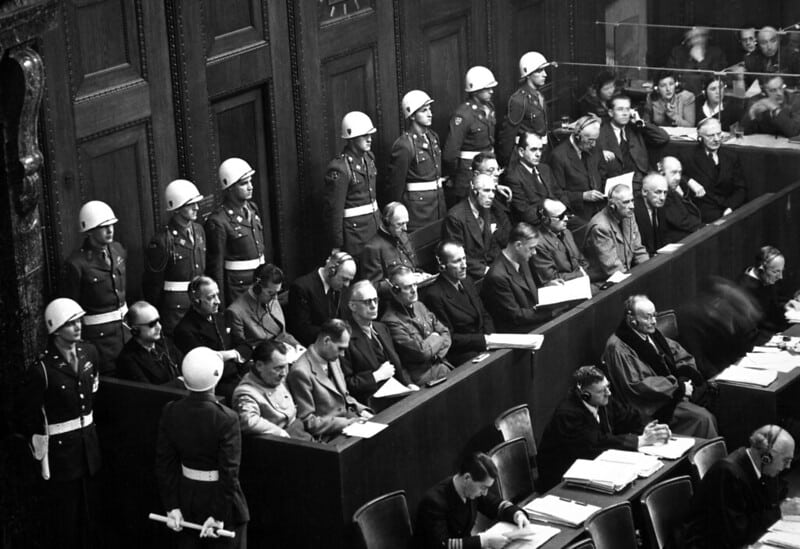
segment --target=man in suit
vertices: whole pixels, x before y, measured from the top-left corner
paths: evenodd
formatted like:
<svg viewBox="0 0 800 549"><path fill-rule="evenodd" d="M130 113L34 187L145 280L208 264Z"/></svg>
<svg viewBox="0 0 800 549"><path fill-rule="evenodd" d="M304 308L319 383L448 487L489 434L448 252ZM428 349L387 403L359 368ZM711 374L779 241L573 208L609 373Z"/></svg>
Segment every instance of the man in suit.
<svg viewBox="0 0 800 549"><path fill-rule="evenodd" d="M470 195L450 209L442 227L442 239L458 242L463 245L467 258L467 272L473 281L481 280L485 275L491 263L505 244L509 229L508 218L501 210L493 207L496 188L495 178L486 174L474 174L470 186Z"/></svg>
<svg viewBox="0 0 800 549"><path fill-rule="evenodd" d="M361 419L370 419L372 415L368 408L350 395L340 365L340 359L344 354L350 343L350 328L347 323L339 319L330 319L322 324L316 339L294 364L287 378L287 382L297 406L297 416L303 423L307 432L321 440L326 441L338 436L345 427Z"/></svg>
<svg viewBox="0 0 800 549"><path fill-rule="evenodd" d="M602 159L602 153L596 146L600 133L601 119L595 115L588 115L576 120L572 134L554 149L550 161L554 178L567 205L574 214L584 220L588 220L604 206L606 198L603 192L603 180L600 174L600 163Z"/></svg>
<svg viewBox="0 0 800 549"><path fill-rule="evenodd" d="M474 284L467 275L467 261L463 246L455 241L443 240L437 246L436 257L440 272L439 279L426 291L425 302L431 310L450 330L452 342L447 358L453 365L459 365L471 359L487 349L486 335L494 332L494 325L479 296Z"/></svg>
<svg viewBox="0 0 800 549"><path fill-rule="evenodd" d="M738 155L733 151L722 148L722 131L718 119L710 118L700 122L698 126L698 144L684 160L683 164L686 177L690 178L688 184L700 212L703 223L710 223L731 212L745 203L746 197L746 188Z"/></svg>
<svg viewBox="0 0 800 549"><path fill-rule="evenodd" d="M664 238L666 243L678 242L702 226L699 208L688 198L688 188L685 188L685 183L682 176L683 166L677 158L670 156L666 156L658 164L658 170L666 179L668 186L667 196L663 208L664 228Z"/></svg>
<svg viewBox="0 0 800 549"><path fill-rule="evenodd" d="M471 535L478 511L490 519L511 522L522 528L529 525L527 517L520 508L508 501L503 500L494 493L489 491L498 476L497 467L488 455L481 453L474 453L467 456L461 464L458 473L439 482L425 493L419 505L416 535L421 549L459 548L468 549L478 549L482 548L497 549L508 545L508 539L503 536L487 533Z"/></svg>
<svg viewBox="0 0 800 549"><path fill-rule="evenodd" d="M661 174L651 173L646 176L642 183L642 194L634 199L634 215L644 247L651 256L666 243L665 231L667 227L663 209L666 200L668 185L665 178Z"/></svg>
<svg viewBox="0 0 800 549"><path fill-rule="evenodd" d="M389 329L399 356L413 382L418 385L446 377L450 370L450 366L445 358L452 343L449 329L419 300L415 273L404 266L397 266L390 275L393 299L388 305L382 319Z"/></svg>
<svg viewBox="0 0 800 549"><path fill-rule="evenodd" d="M372 283L366 280L355 282L351 289L349 301L347 305L352 317L350 344L341 362L348 389L358 401L371 404L372 395L388 380L393 377L413 390L420 389L411 382L408 374L405 370L395 349L389 329L383 323L376 320L378 315L378 294Z"/></svg>
<svg viewBox="0 0 800 549"><path fill-rule="evenodd" d="M565 472L576 459L593 459L607 449L615 449L635 451L642 446L666 442L672 436L669 427L656 421L646 424L638 412L616 399L612 399L610 384L601 370L594 366L582 366L573 373L573 384L568 395L558 406L544 432L537 457L540 474L538 489L546 490L557 484Z"/></svg>
<svg viewBox="0 0 800 549"><path fill-rule="evenodd" d="M741 124L746 134L760 133L778 135L791 138L800 134L800 99L794 94L790 95L786 93L783 77L775 76L766 80L764 84L764 93L762 97L755 99L741 120Z"/></svg>
<svg viewBox="0 0 800 549"><path fill-rule="evenodd" d="M790 433L778 425L765 425L754 431L749 440L749 445L738 449L714 464L699 483L687 514L682 543L674 545L690 549L724 549L747 546L755 542L783 513L794 515L800 513L796 499L780 503L786 492L786 483L776 477L790 467L794 456L795 442Z"/></svg>
<svg viewBox="0 0 800 549"><path fill-rule="evenodd" d="M590 266L589 275L592 282L603 282L615 272L628 272L632 267L640 264L650 258L642 243L640 234L634 216L633 193L627 185L619 184L610 190L609 204L592 218L588 226L583 250Z"/></svg>
<svg viewBox="0 0 800 549"><path fill-rule="evenodd" d="M126 323L131 330L132 338L125 345L117 360L117 376L122 379L152 384L181 383L176 381L179 374L179 365L182 359L182 355L162 334L159 311L146 301L139 301L131 305L126 315Z"/></svg>
<svg viewBox="0 0 800 549"><path fill-rule="evenodd" d="M536 252L531 259L531 266L541 284L548 284L554 281L563 281L570 280L587 275L588 262L578 247L570 231L567 226L570 213L567 208L561 201L546 199L543 204L543 214L540 225L540 240L536 248Z"/></svg>
<svg viewBox="0 0 800 549"><path fill-rule="evenodd" d="M360 258L360 278L369 280L375 284L382 298L388 297L390 284L387 279L389 270L396 265L405 265L415 271L417 265L416 254L408 235L409 212L406 206L399 202L391 202L384 207L382 214L382 224L375 236L366 243Z"/></svg>
<svg viewBox="0 0 800 549"><path fill-rule="evenodd" d="M342 291L347 288L356 275L357 266L354 258L346 252L335 250L326 260L325 265L296 279L289 287L288 310L288 329L302 344L307 346L315 340L320 326L326 319L343 317L345 309L342 305Z"/></svg>
<svg viewBox="0 0 800 549"><path fill-rule="evenodd" d="M224 314L226 323L233 346L246 345L253 349L260 343L267 340L277 340L296 348L300 345L296 338L285 330L286 324L282 308L277 297L282 288L283 272L276 266L269 263L258 267L254 273L253 283L248 290L229 305Z"/></svg>
<svg viewBox="0 0 800 549"><path fill-rule="evenodd" d="M522 221L531 224L537 223L538 219L537 213L545 198L557 198L556 191L559 190L549 166L540 163L543 146L542 139L534 133L528 132L522 132L517 136L516 149L516 157L510 164L505 175L505 182L510 188L512 192L511 207L511 219L514 223Z"/></svg>
<svg viewBox="0 0 800 549"><path fill-rule="evenodd" d="M644 176L650 171L650 165L648 149L665 145L669 142L669 135L661 128L640 118L638 112L631 108L631 99L624 95L617 95L611 99L611 118L601 124L597 146L602 152L604 160L600 165L601 175L605 178L633 172L633 191L639 193Z"/></svg>
<svg viewBox="0 0 800 549"><path fill-rule="evenodd" d="M486 307L493 319L498 332L527 333L552 318L552 312L548 310L537 310L538 296L535 282L529 266L529 260L535 253L536 247L540 239L540 232L528 223L520 222L512 228L507 245L493 263L483 282L481 296Z"/></svg>

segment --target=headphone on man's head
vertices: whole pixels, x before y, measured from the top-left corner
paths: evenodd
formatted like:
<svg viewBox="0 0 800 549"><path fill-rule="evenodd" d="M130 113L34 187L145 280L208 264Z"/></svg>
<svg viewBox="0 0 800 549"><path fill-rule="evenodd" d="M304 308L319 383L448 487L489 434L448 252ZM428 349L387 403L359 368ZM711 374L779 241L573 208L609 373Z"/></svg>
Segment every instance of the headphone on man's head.
<svg viewBox="0 0 800 549"><path fill-rule="evenodd" d="M589 113L576 121L573 132L573 137L576 142L581 142L582 140L581 132L587 127L591 125L596 123L601 124L601 119L597 115L593 113Z"/></svg>
<svg viewBox="0 0 800 549"><path fill-rule="evenodd" d="M778 249L772 246L765 246L760 249L759 253L756 258L758 265L757 270L764 272L771 261L778 257L783 255Z"/></svg>
<svg viewBox="0 0 800 549"><path fill-rule="evenodd" d="M335 249L328 258L325 265L327 276L331 278L337 275L341 265L348 261L355 261L349 253Z"/></svg>
<svg viewBox="0 0 800 549"><path fill-rule="evenodd" d="M774 446L784 429L780 426L776 425L771 425L766 435L756 432L751 439L751 443L761 454L760 458L762 465L770 465L774 460L772 453Z"/></svg>

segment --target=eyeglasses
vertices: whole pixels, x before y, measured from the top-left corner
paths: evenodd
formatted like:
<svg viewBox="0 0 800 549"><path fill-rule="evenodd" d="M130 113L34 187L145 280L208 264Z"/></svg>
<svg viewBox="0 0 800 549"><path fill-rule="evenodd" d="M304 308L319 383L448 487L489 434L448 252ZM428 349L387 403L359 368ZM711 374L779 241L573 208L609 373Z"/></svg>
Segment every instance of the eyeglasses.
<svg viewBox="0 0 800 549"><path fill-rule="evenodd" d="M154 320L147 322L135 324L138 326L146 326L150 328L154 328L160 321L160 318L156 317Z"/></svg>
<svg viewBox="0 0 800 549"><path fill-rule="evenodd" d="M376 296L375 298L359 299L352 299L351 301L358 303L360 303L366 305L377 305L378 303L378 299Z"/></svg>
<svg viewBox="0 0 800 549"><path fill-rule="evenodd" d="M558 215L554 215L548 216L554 219L559 220L563 220L568 219L571 217L571 213L567 210L565 210L565 211Z"/></svg>

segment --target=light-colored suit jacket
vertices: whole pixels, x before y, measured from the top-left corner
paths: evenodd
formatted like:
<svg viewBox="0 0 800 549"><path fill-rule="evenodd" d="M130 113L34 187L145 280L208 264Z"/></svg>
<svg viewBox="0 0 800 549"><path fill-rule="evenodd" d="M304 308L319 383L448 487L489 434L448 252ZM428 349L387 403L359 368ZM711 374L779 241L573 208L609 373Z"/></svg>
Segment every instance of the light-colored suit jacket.
<svg viewBox="0 0 800 549"><path fill-rule="evenodd" d="M649 259L649 255L643 245L637 224L634 217L624 218L621 223L615 219L607 206L593 217L589 223L583 249L590 266L589 273L591 282L603 282L611 275L618 271L625 272Z"/></svg>
<svg viewBox="0 0 800 549"><path fill-rule="evenodd" d="M236 299L225 311L225 319L226 325L230 330L231 343L235 346L243 343L253 348L263 341L273 339L295 346L299 344L297 340L285 330L286 324L283 311L277 299L271 300L266 306L259 304L255 296L251 291L247 291Z"/></svg>

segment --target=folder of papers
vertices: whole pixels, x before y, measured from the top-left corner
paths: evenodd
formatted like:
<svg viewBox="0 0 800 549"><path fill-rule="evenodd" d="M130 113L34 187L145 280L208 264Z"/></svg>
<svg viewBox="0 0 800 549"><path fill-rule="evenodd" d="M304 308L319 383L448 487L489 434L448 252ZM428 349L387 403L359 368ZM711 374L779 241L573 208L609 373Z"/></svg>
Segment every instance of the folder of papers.
<svg viewBox="0 0 800 549"><path fill-rule="evenodd" d="M620 271L615 271L606 281L612 283L617 283L621 282L629 277L631 273L627 273Z"/></svg>
<svg viewBox="0 0 800 549"><path fill-rule="evenodd" d="M552 495L547 495L535 499L528 503L523 509L532 519L561 524L572 527L578 527L588 518L593 514L601 509L600 507L573 500Z"/></svg>
<svg viewBox="0 0 800 549"><path fill-rule="evenodd" d="M800 535L800 522L797 515L789 515L777 521L769 527L769 531L792 533Z"/></svg>
<svg viewBox="0 0 800 549"><path fill-rule="evenodd" d="M535 524L531 524L525 528L519 528L515 525L507 522L498 522L485 532L488 533L502 536L511 541L518 540L524 540L524 545L525 549L536 549L560 532L560 529L550 526Z"/></svg>
<svg viewBox="0 0 800 549"><path fill-rule="evenodd" d="M754 385L765 387L769 385L776 380L778 372L774 370L767 370L734 366L730 366L716 376L716 381L725 381L735 383Z"/></svg>
<svg viewBox="0 0 800 549"><path fill-rule="evenodd" d="M643 453L612 449L605 451L594 460L609 463L622 464L636 471L639 477L644 478L648 477L663 467L663 463L656 457Z"/></svg>
<svg viewBox="0 0 800 549"><path fill-rule="evenodd" d="M689 437L672 437L664 444L641 446L638 451L649 455L671 460L678 459L688 452L694 445L696 439Z"/></svg>
<svg viewBox="0 0 800 549"><path fill-rule="evenodd" d="M539 350L544 340L544 334L524 334L502 333L493 333L485 336L488 349L511 348Z"/></svg>
<svg viewBox="0 0 800 549"><path fill-rule="evenodd" d="M563 476L563 480L568 484L577 486L609 494L621 491L637 478L639 471L627 464L593 460L577 459Z"/></svg>
<svg viewBox="0 0 800 549"><path fill-rule="evenodd" d="M365 438L370 438L388 427L388 425L369 421L358 421L360 422L353 423L344 428L342 432L347 436Z"/></svg>
<svg viewBox="0 0 800 549"><path fill-rule="evenodd" d="M413 390L404 385L393 377L387 380L373 395L374 398L397 397L413 392Z"/></svg>
<svg viewBox="0 0 800 549"><path fill-rule="evenodd" d="M778 350L777 352L769 352L765 353L761 352L753 353L749 353L738 362L737 366L756 369L769 370L773 370L777 372L788 372L800 365L800 355L796 355L785 351Z"/></svg>
<svg viewBox="0 0 800 549"><path fill-rule="evenodd" d="M633 191L633 180L634 172L629 172L620 175L607 178L605 186L604 193L607 197L610 196L610 191L616 186L621 184L626 185Z"/></svg>
<svg viewBox="0 0 800 549"><path fill-rule="evenodd" d="M579 300L591 299L592 296L591 291L590 281L588 276L583 276L566 281L562 284L541 287L537 289L538 297L538 305L543 306Z"/></svg>

